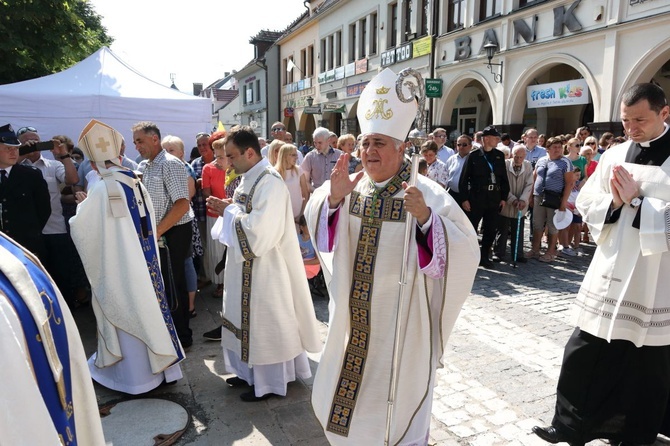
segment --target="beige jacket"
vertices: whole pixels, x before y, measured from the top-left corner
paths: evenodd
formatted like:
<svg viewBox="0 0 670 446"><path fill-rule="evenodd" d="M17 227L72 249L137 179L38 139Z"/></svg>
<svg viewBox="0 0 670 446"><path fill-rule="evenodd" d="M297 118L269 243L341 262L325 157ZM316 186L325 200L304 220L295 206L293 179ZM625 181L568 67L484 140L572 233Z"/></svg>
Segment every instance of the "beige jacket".
<svg viewBox="0 0 670 446"><path fill-rule="evenodd" d="M517 218L517 208L513 204L516 200L520 199L526 202L526 207L523 211L527 210L528 204L531 197L533 182L533 171L531 163L526 160L523 161L522 168L518 175L516 174L513 167L513 159L505 160L510 190L505 206L501 212L500 215L510 218Z"/></svg>

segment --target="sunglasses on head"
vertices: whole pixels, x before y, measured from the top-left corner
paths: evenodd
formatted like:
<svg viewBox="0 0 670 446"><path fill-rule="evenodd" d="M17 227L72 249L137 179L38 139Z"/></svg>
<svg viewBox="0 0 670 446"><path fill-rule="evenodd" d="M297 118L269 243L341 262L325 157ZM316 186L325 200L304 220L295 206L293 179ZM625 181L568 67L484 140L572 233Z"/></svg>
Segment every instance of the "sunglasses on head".
<svg viewBox="0 0 670 446"><path fill-rule="evenodd" d="M196 139L198 139L202 137L208 137L212 136L210 134L205 132L201 132L196 135Z"/></svg>
<svg viewBox="0 0 670 446"><path fill-rule="evenodd" d="M17 136L20 136L28 132L32 132L37 133L37 129L31 126L24 126L26 127L21 127L17 132Z"/></svg>

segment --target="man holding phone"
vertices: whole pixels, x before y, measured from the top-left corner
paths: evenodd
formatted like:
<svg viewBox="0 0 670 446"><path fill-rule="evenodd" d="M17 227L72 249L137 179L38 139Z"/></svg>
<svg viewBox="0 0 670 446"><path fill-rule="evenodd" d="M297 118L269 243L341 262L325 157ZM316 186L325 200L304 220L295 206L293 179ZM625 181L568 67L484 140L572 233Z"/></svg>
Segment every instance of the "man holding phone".
<svg viewBox="0 0 670 446"><path fill-rule="evenodd" d="M73 303L74 299L68 291L71 287L69 286L70 262L64 257L74 250L67 228L62 208L60 187L63 183L69 186L76 184L78 180L77 170L68 152L67 145L57 140L52 140L45 143L51 144L51 152L54 159L45 158L42 154L43 150L34 150L19 156L20 164L32 166L40 170L47 184L50 197L50 204L51 212L48 220L42 231L46 250L45 258L41 259L47 270L63 293L67 303ZM35 127L26 126L17 129L17 137L22 146L21 152L25 151L25 147L33 147L39 149L43 144Z"/></svg>

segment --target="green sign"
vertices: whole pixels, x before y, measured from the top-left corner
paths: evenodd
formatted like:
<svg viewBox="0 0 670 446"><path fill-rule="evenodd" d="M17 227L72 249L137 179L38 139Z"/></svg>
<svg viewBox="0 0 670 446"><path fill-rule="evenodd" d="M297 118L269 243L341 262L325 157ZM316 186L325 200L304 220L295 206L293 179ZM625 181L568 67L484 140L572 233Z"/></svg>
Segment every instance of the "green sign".
<svg viewBox="0 0 670 446"><path fill-rule="evenodd" d="M425 81L425 85L426 97L431 98L442 98L442 89L443 83L442 79L431 79L427 78Z"/></svg>

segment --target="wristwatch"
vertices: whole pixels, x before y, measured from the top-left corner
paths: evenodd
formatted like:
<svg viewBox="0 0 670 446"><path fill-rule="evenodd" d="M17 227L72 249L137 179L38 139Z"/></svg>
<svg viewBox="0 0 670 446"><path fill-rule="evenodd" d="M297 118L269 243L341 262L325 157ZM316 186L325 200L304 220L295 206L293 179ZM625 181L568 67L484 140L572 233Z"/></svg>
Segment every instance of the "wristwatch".
<svg viewBox="0 0 670 446"><path fill-rule="evenodd" d="M64 155L59 157L60 160L65 160L63 159L71 158L71 155L70 154L66 154Z"/></svg>
<svg viewBox="0 0 670 446"><path fill-rule="evenodd" d="M630 205L632 208L636 208L640 206L644 197L640 196L633 198L630 203Z"/></svg>

